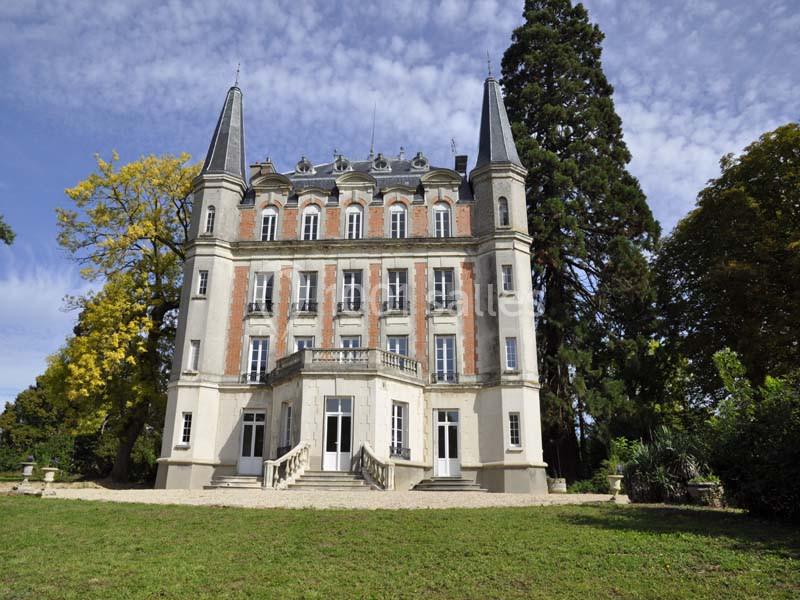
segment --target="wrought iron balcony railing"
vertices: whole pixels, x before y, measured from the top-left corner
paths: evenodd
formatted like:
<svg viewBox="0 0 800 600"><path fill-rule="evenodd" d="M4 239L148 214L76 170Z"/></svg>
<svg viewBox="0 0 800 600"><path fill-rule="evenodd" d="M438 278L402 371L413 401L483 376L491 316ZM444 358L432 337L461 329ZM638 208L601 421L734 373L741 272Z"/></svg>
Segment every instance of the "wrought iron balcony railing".
<svg viewBox="0 0 800 600"><path fill-rule="evenodd" d="M383 305L383 313L392 312L396 312L409 313L409 302L405 298L399 297L401 298L394 298L384 302Z"/></svg>
<svg viewBox="0 0 800 600"><path fill-rule="evenodd" d="M247 309L249 314L258 313L266 313L271 314L273 311L273 304L272 300L267 300L265 301L251 302L247 304Z"/></svg>
<svg viewBox="0 0 800 600"><path fill-rule="evenodd" d="M318 304L316 300L303 300L293 304L293 312L310 313L317 313L318 308Z"/></svg>
<svg viewBox="0 0 800 600"><path fill-rule="evenodd" d="M410 460L410 448L402 447L403 446L390 445L389 450L390 458L400 458L404 460Z"/></svg>
<svg viewBox="0 0 800 600"><path fill-rule="evenodd" d="M259 371L252 371L241 374L241 382L244 383L258 384L267 382L267 372L265 371L257 372Z"/></svg>
<svg viewBox="0 0 800 600"><path fill-rule="evenodd" d="M436 371L431 374L431 383L458 383L459 377L457 372L453 371Z"/></svg>
<svg viewBox="0 0 800 600"><path fill-rule="evenodd" d="M337 313L348 312L362 312L362 303L360 299L352 299L337 303Z"/></svg>
<svg viewBox="0 0 800 600"><path fill-rule="evenodd" d="M436 297L430 306L431 311L456 311L456 301L455 297L451 296L444 296L442 297Z"/></svg>

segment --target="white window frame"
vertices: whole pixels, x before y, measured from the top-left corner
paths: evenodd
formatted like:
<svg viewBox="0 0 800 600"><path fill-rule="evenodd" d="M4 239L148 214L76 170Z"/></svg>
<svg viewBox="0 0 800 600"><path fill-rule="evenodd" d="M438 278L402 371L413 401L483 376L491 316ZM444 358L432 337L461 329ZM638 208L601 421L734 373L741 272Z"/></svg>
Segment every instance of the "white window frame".
<svg viewBox="0 0 800 600"><path fill-rule="evenodd" d="M208 283L208 278L209 274L208 270L199 270L198 275L198 282L197 295L205 297L207 295Z"/></svg>
<svg viewBox="0 0 800 600"><path fill-rule="evenodd" d="M434 335L435 351L435 372L437 381L454 381L457 375L457 368L455 335Z"/></svg>
<svg viewBox="0 0 800 600"><path fill-rule="evenodd" d="M502 287L502 291L506 292L510 292L514 291L514 287L513 266L509 264L501 265Z"/></svg>
<svg viewBox="0 0 800 600"><path fill-rule="evenodd" d="M252 301L255 303L266 304L272 300L274 280L274 274L270 272L257 272L254 274L253 289L253 296Z"/></svg>
<svg viewBox="0 0 800 600"><path fill-rule="evenodd" d="M321 212L318 206L313 204L306 207L303 212L302 231L302 239L306 241L315 241L319 239L320 222L321 218Z"/></svg>
<svg viewBox="0 0 800 600"><path fill-rule="evenodd" d="M404 204L396 203L390 207L390 237L393 239L403 239L407 238L408 221L407 216L408 212Z"/></svg>
<svg viewBox="0 0 800 600"><path fill-rule="evenodd" d="M200 340L190 340L189 353L187 364L187 371L192 372L198 372L199 368Z"/></svg>
<svg viewBox="0 0 800 600"><path fill-rule="evenodd" d="M192 412L187 411L182 413L181 430L181 435L179 445L184 447L188 447L191 442L192 416Z"/></svg>
<svg viewBox="0 0 800 600"><path fill-rule="evenodd" d="M403 402L393 401L392 404L391 423L390 438L390 446L397 449L396 452L398 452L405 448L409 448L408 427L408 422L409 408L408 403Z"/></svg>
<svg viewBox="0 0 800 600"><path fill-rule="evenodd" d="M314 348L314 336L297 336L294 338L295 346L295 351L298 351L302 349L310 348Z"/></svg>
<svg viewBox="0 0 800 600"><path fill-rule="evenodd" d="M248 358L248 366L247 377L249 382L256 383L260 382L261 375L266 373L268 370L269 340L269 336L254 336L250 338L250 350Z"/></svg>
<svg viewBox="0 0 800 600"><path fill-rule="evenodd" d="M514 449L522 449L521 415L518 411L508 412L508 426L509 436L508 440L509 448Z"/></svg>
<svg viewBox="0 0 800 600"><path fill-rule="evenodd" d="M291 403L283 403L281 409L281 435L280 442L282 447L292 446L292 430L293 408Z"/></svg>
<svg viewBox="0 0 800 600"><path fill-rule="evenodd" d="M346 239L354 240L354 239L363 239L363 217L364 211L360 205L350 205L346 210Z"/></svg>
<svg viewBox="0 0 800 600"><path fill-rule="evenodd" d="M455 300L455 271L451 268L436 268L434 271L434 305L436 309L444 310L454 308Z"/></svg>
<svg viewBox="0 0 800 600"><path fill-rule="evenodd" d="M363 307L363 275L361 270L345 270L343 273L342 300L345 310L361 310Z"/></svg>
<svg viewBox="0 0 800 600"><path fill-rule="evenodd" d="M505 197L500 197L498 201L498 227L510 227L510 215L508 202Z"/></svg>
<svg viewBox="0 0 800 600"><path fill-rule="evenodd" d="M387 308L390 310L407 310L408 294L408 273L407 269L388 269L388 293Z"/></svg>
<svg viewBox="0 0 800 600"><path fill-rule="evenodd" d="M297 300L298 304L303 305L313 304L315 307L317 302L317 271L300 271L299 276L298 295Z"/></svg>
<svg viewBox="0 0 800 600"><path fill-rule="evenodd" d="M399 354L404 356L408 356L408 335L389 335L387 338L387 351L395 354Z"/></svg>
<svg viewBox="0 0 800 600"><path fill-rule="evenodd" d="M444 238L452 236L452 222L450 206L444 202L440 202L434 205L434 230L436 238Z"/></svg>
<svg viewBox="0 0 800 600"><path fill-rule="evenodd" d="M276 208L272 206L267 206L262 213L261 228L261 233L260 237L261 241L275 241L277 238L277 228L278 212Z"/></svg>
<svg viewBox="0 0 800 600"><path fill-rule="evenodd" d="M216 215L216 210L214 205L209 205L206 211L206 215L205 234L213 234L215 225Z"/></svg>
<svg viewBox="0 0 800 600"><path fill-rule="evenodd" d="M507 337L505 340L505 363L507 371L518 371L519 359L517 341L517 337Z"/></svg>

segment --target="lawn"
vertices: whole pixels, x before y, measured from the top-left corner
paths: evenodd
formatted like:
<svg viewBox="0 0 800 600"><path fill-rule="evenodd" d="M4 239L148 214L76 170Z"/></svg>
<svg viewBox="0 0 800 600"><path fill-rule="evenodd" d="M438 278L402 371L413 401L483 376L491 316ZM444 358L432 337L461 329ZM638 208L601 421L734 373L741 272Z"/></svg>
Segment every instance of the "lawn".
<svg viewBox="0 0 800 600"><path fill-rule="evenodd" d="M122 504L0 496L0 598L278 598L383 597L468 598L675 598L698 597L750 598L755 597L798 598L800 591L800 529L759 521L738 513L678 508L618 506L573 506L529 508L378 511L246 509Z"/></svg>

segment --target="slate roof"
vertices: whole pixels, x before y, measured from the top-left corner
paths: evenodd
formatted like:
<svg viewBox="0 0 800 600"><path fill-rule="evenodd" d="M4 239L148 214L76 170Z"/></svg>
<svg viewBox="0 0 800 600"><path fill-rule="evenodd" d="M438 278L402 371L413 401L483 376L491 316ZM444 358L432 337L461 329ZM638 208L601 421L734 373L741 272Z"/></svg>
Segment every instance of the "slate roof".
<svg viewBox="0 0 800 600"><path fill-rule="evenodd" d="M510 163L521 167L522 165L517 152L499 84L493 77L489 76L485 81L479 140L479 148L476 168L492 163Z"/></svg>
<svg viewBox="0 0 800 600"><path fill-rule="evenodd" d="M226 174L238 177L246 182L244 134L242 103L242 92L238 87L234 86L229 89L215 129L201 174Z"/></svg>

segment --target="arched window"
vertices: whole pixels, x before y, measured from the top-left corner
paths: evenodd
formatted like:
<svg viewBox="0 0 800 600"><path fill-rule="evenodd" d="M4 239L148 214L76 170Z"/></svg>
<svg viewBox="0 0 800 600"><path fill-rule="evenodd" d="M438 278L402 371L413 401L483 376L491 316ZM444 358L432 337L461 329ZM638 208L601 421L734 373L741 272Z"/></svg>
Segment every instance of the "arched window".
<svg viewBox="0 0 800 600"><path fill-rule="evenodd" d="M361 239L363 236L363 209L357 205L350 205L346 210L346 224L347 229L346 234L347 239Z"/></svg>
<svg viewBox="0 0 800 600"><path fill-rule="evenodd" d="M404 205L397 203L391 206L390 211L390 237L396 239L407 238L407 212Z"/></svg>
<svg viewBox="0 0 800 600"><path fill-rule="evenodd" d="M303 225L302 240L317 240L319 236L320 208L314 204L307 206L303 213Z"/></svg>
<svg viewBox="0 0 800 600"><path fill-rule="evenodd" d="M214 232L215 220L215 215L216 211L215 206L211 205L207 208L205 234L211 234Z"/></svg>
<svg viewBox="0 0 800 600"><path fill-rule="evenodd" d="M277 224L278 212L275 207L270 206L265 208L262 214L261 229L261 241L272 241L276 240L277 234Z"/></svg>
<svg viewBox="0 0 800 600"><path fill-rule="evenodd" d="M451 237L451 213L449 205L444 202L440 202L434 205L434 214L435 236L436 238Z"/></svg>
<svg viewBox="0 0 800 600"><path fill-rule="evenodd" d="M498 222L500 227L508 227L510 224L510 218L508 204L506 197L501 197L498 201Z"/></svg>

